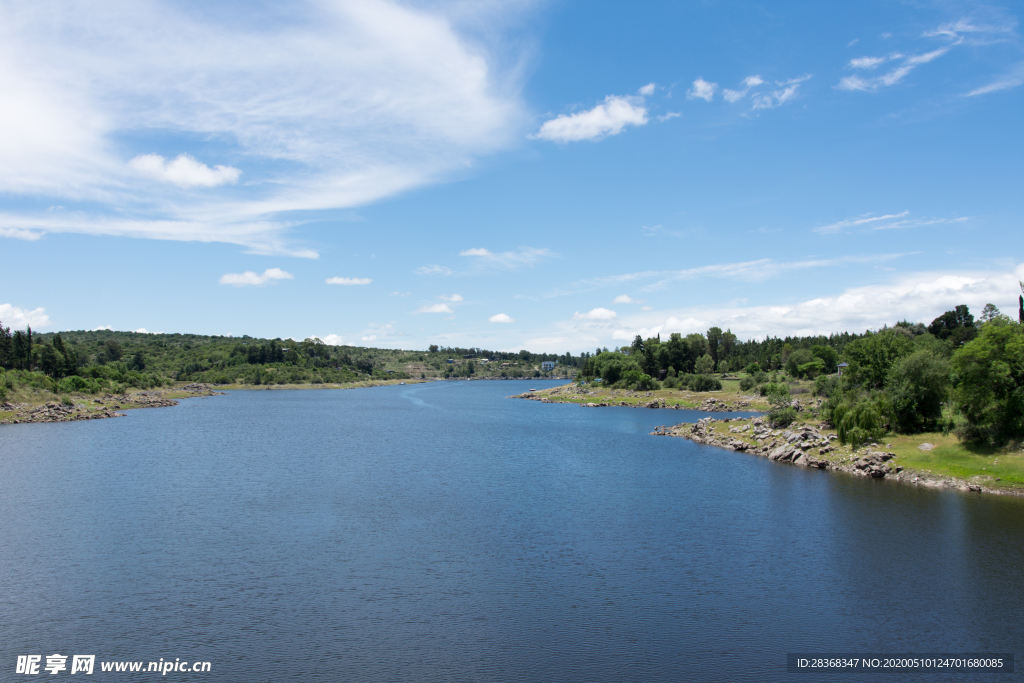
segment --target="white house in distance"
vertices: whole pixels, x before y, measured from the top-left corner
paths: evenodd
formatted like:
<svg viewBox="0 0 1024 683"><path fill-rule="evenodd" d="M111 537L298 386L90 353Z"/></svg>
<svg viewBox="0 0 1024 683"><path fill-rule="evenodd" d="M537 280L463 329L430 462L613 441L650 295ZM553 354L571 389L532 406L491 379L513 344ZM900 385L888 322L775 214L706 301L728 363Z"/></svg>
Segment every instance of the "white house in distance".
<svg viewBox="0 0 1024 683"><path fill-rule="evenodd" d="M541 369L545 371L549 371L554 369L556 362L554 361L543 361L541 364Z"/></svg>

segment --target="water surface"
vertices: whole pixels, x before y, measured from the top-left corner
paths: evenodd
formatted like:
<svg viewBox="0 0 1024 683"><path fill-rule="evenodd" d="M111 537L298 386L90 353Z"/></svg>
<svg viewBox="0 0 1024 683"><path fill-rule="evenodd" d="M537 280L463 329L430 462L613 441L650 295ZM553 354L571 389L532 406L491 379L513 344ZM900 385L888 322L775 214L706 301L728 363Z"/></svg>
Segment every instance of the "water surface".
<svg viewBox="0 0 1024 683"><path fill-rule="evenodd" d="M797 468L672 438L648 436L655 426L702 417L696 412L617 408L590 409L504 398L545 383L480 381L382 387L362 390L252 391L184 401L177 408L136 410L117 420L0 427L0 656L9 681L17 654L96 654L98 660L202 659L213 663L210 674L104 674L95 680L314 681L747 681L821 680L785 673L788 652L1024 652L1024 506L1021 501L924 489ZM965 675L914 675L875 680L965 680ZM1021 680L1021 675L974 674L968 680ZM827 680L865 680L870 674L829 675Z"/></svg>

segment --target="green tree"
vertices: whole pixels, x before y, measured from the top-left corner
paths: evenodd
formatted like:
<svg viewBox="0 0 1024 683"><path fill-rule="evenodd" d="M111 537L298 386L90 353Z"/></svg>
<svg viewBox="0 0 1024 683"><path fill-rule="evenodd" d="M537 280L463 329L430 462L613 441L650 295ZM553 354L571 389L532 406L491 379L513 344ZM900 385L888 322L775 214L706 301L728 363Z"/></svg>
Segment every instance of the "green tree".
<svg viewBox="0 0 1024 683"><path fill-rule="evenodd" d="M811 351L807 349L798 349L790 353L785 365L786 372L792 377L796 377L800 376L799 366L810 363L815 359Z"/></svg>
<svg viewBox="0 0 1024 683"><path fill-rule="evenodd" d="M953 401L967 422L960 433L963 438L985 438L996 443L1024 436L1024 325L997 321L983 326L977 338L967 343L953 355L952 362L954 382Z"/></svg>
<svg viewBox="0 0 1024 683"><path fill-rule="evenodd" d="M838 353L833 347L822 345L816 345L811 347L811 353L817 358L822 359L824 366L824 371L830 373L836 372L838 361Z"/></svg>
<svg viewBox="0 0 1024 683"><path fill-rule="evenodd" d="M849 373L844 373L844 377L848 375L852 382L859 383L871 388L883 388L891 369L896 362L913 351L913 343L907 335L890 328L875 333L871 333L860 339L851 342L844 348L844 354L850 362L851 366Z"/></svg>
<svg viewBox="0 0 1024 683"><path fill-rule="evenodd" d="M719 360L723 333L719 327L714 326L709 328L706 334L708 345L708 352L716 366Z"/></svg>
<svg viewBox="0 0 1024 683"><path fill-rule="evenodd" d="M438 352L439 348L438 345L434 344L435 345L430 345L428 349L430 353L434 353Z"/></svg>
<svg viewBox="0 0 1024 683"><path fill-rule="evenodd" d="M108 340L105 345L104 354L107 359L111 361L115 361L120 360L123 354L123 347L115 340Z"/></svg>
<svg viewBox="0 0 1024 683"><path fill-rule="evenodd" d="M887 390L891 398L894 430L903 433L916 433L935 428L942 416L942 406L947 397L950 368L947 360L926 349L918 351L894 363L888 382Z"/></svg>
<svg viewBox="0 0 1024 683"><path fill-rule="evenodd" d="M699 375L703 375L710 374L714 369L714 361L709 354L705 354L696 360L695 367L695 372Z"/></svg>

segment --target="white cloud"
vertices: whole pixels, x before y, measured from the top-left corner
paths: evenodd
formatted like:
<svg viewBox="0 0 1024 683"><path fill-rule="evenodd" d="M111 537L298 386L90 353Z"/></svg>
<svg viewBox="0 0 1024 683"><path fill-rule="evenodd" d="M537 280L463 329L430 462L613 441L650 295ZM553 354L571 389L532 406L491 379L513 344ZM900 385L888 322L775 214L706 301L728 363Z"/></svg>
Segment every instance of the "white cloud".
<svg viewBox="0 0 1024 683"><path fill-rule="evenodd" d="M450 268L434 264L435 265L424 266L417 268L414 272L420 275L438 275L447 276L452 275L453 272Z"/></svg>
<svg viewBox="0 0 1024 683"><path fill-rule="evenodd" d="M12 332L16 329L23 329L29 326L36 328L42 328L49 325L49 318L44 308L40 307L32 310L24 309L8 304L0 304L0 321L7 327L11 328Z"/></svg>
<svg viewBox="0 0 1024 683"><path fill-rule="evenodd" d="M133 332L141 334L152 334L145 328L139 328L135 330L133 330Z"/></svg>
<svg viewBox="0 0 1024 683"><path fill-rule="evenodd" d="M586 313L582 313L576 312L573 317L573 320L610 320L617 317L617 313L609 309L598 307Z"/></svg>
<svg viewBox="0 0 1024 683"><path fill-rule="evenodd" d="M447 304L433 304L431 305L426 305L417 310L417 313L455 313Z"/></svg>
<svg viewBox="0 0 1024 683"><path fill-rule="evenodd" d="M225 184L236 183L241 173L239 169L223 165L218 165L212 168L183 153L170 162L160 155L154 154L141 155L133 158L128 165L141 174L156 180L184 187L214 187Z"/></svg>
<svg viewBox="0 0 1024 683"><path fill-rule="evenodd" d="M104 326L100 326L93 328L92 327L92 331L107 330L113 330L112 326L106 325Z"/></svg>
<svg viewBox="0 0 1024 683"><path fill-rule="evenodd" d="M34 241L40 239L43 233L17 228L0 228L0 237L25 240L26 241Z"/></svg>
<svg viewBox="0 0 1024 683"><path fill-rule="evenodd" d="M873 91L897 84L918 66L932 61L945 54L949 51L950 47L942 47L927 53L907 56L897 54L881 58L872 58L866 57L850 61L849 66L856 68L871 68L892 59L903 59L902 63L894 69L877 77L865 78L855 75L842 78L836 87L841 90L854 91Z"/></svg>
<svg viewBox="0 0 1024 683"><path fill-rule="evenodd" d="M642 96L650 96L654 93L656 85L652 82L640 88L637 92Z"/></svg>
<svg viewBox="0 0 1024 683"><path fill-rule="evenodd" d="M1017 64L1010 72L999 78L987 85L980 87L965 94L965 96L970 97L981 95L1017 87L1024 84L1024 62Z"/></svg>
<svg viewBox="0 0 1024 683"><path fill-rule="evenodd" d="M662 122L676 118L683 116L678 112L667 112L666 114L660 115L656 117L658 121Z"/></svg>
<svg viewBox="0 0 1024 683"><path fill-rule="evenodd" d="M562 143L586 140L596 140L611 135L617 135L628 125L641 126L648 122L647 111L643 104L643 97L626 97L610 95L602 103L589 110L569 115L564 114L543 123L539 131L531 137Z"/></svg>
<svg viewBox="0 0 1024 683"><path fill-rule="evenodd" d="M368 278L331 277L325 280L326 284L343 285L367 285L372 283L372 279Z"/></svg>
<svg viewBox="0 0 1024 683"><path fill-rule="evenodd" d="M651 306L642 306L641 309L641 311L648 311L653 310L653 307Z"/></svg>
<svg viewBox="0 0 1024 683"><path fill-rule="evenodd" d="M547 258L551 258L556 255L547 248L522 247L517 251L511 251L495 253L485 248L473 248L465 250L459 253L460 256L477 258L477 267L488 267L510 269L526 266L532 266Z"/></svg>
<svg viewBox="0 0 1024 683"><path fill-rule="evenodd" d="M376 340L377 339L377 335L373 334L369 335L360 337L362 341L367 342L371 342Z"/></svg>
<svg viewBox="0 0 1024 683"><path fill-rule="evenodd" d="M246 286L250 285L259 286L278 280L289 279L293 279L294 275L278 268L271 268L266 270L261 275L251 271L247 271L243 273L235 274L231 273L223 275L219 280L220 284L224 284L238 286Z"/></svg>
<svg viewBox="0 0 1024 683"><path fill-rule="evenodd" d="M325 344L331 346L338 346L343 345L343 337L339 335L335 334L328 334L328 335L317 337Z"/></svg>
<svg viewBox="0 0 1024 683"><path fill-rule="evenodd" d="M459 294L455 293L450 296L441 295L438 297L445 301L454 302L461 302L465 299Z"/></svg>
<svg viewBox="0 0 1024 683"><path fill-rule="evenodd" d="M1003 309L1015 307L1019 280L1024 279L1024 263L1014 270L948 273L912 273L889 282L851 288L831 296L819 296L796 302L746 306L723 304L678 309L665 313L633 316L608 329L614 339L631 339L637 333L660 331L663 335L673 332L703 332L712 325L730 329L742 339L774 336L828 334L833 332L877 329L904 319L928 323L943 312L964 303L977 314L986 303L994 303Z"/></svg>
<svg viewBox="0 0 1024 683"><path fill-rule="evenodd" d="M634 299L628 295L624 294L616 297L615 298L612 303L615 304L625 304L642 303L642 300Z"/></svg>
<svg viewBox="0 0 1024 683"><path fill-rule="evenodd" d="M733 103L737 102L746 96L750 89L762 85L765 81L758 75L752 75L745 78L742 82L745 87L743 90L737 90L723 89L723 96L728 102Z"/></svg>
<svg viewBox="0 0 1024 683"><path fill-rule="evenodd" d="M709 82L700 77L693 81L693 87L687 93L687 99L703 99L708 102L712 101L715 91L718 87L716 83Z"/></svg>
<svg viewBox="0 0 1024 683"><path fill-rule="evenodd" d="M526 118L519 91L518 55L463 36L441 7L414 7L394 1L337 2L303 1L280 8L271 5L240 20L189 3L65 0L0 5L0 91L18 107L0 107L0 192L31 196L47 203L89 207L89 220L44 220L43 210L17 209L0 218L0 230L24 229L29 218L43 231L227 242L265 253L306 251L290 246L288 236L297 224L277 218L284 213L353 207L440 180L475 159L511 145ZM508 8L482 8L496 34L515 23ZM170 161L153 153L153 140L187 140ZM207 188L200 196L183 196L179 186ZM247 168L244 186L235 167ZM232 165L215 163L229 155Z"/></svg>
<svg viewBox="0 0 1024 683"><path fill-rule="evenodd" d="M515 322L513 318L503 313L499 313L488 318L488 321L492 323L511 323Z"/></svg>
<svg viewBox="0 0 1024 683"><path fill-rule="evenodd" d="M904 211L900 213L876 216L869 214L843 220L827 225L814 228L813 231L823 234L833 234L850 231L850 228L875 231L880 230L901 229L919 227L930 225L960 223L968 221L971 217L939 218L906 218L911 212Z"/></svg>
<svg viewBox="0 0 1024 683"><path fill-rule="evenodd" d="M869 57L867 56L859 58L851 59L848 65L850 68L863 69L873 69L891 60L902 58L903 54L894 53L890 55L881 57Z"/></svg>
<svg viewBox="0 0 1024 683"><path fill-rule="evenodd" d="M591 289L644 280L655 280L650 284L641 287L640 291L657 291L674 282L713 277L737 281L756 282L765 280L791 272L822 268L830 268L845 264L870 264L875 265L900 258L903 254L872 254L863 256L853 255L829 258L810 258L799 261L780 262L767 258L750 261L719 264L711 264L683 270L645 271L586 279L575 284Z"/></svg>
<svg viewBox="0 0 1024 683"><path fill-rule="evenodd" d="M411 292L405 292L395 291L390 294L390 296L397 296L406 297L411 295Z"/></svg>
<svg viewBox="0 0 1024 683"><path fill-rule="evenodd" d="M780 88L769 93L761 94L754 96L752 108L756 110L773 108L782 105L795 97L801 84L812 77L809 73L805 75L776 83Z"/></svg>

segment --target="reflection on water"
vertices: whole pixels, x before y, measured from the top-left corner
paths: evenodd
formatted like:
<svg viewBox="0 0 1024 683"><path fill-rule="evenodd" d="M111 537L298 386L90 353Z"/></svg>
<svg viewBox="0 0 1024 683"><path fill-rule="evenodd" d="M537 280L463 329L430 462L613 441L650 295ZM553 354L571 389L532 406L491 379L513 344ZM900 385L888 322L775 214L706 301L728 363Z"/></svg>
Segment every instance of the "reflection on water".
<svg viewBox="0 0 1024 683"><path fill-rule="evenodd" d="M647 433L657 424L699 417L699 412L584 408L505 399L541 382L451 382L345 391L240 392L104 421L0 428L0 581L5 597L2 656L12 667L17 654L84 653L103 659L175 658L213 662L203 681L389 681L456 680L571 681L786 680L786 652L1023 651L1024 508L1020 501L923 489L806 470Z"/></svg>

